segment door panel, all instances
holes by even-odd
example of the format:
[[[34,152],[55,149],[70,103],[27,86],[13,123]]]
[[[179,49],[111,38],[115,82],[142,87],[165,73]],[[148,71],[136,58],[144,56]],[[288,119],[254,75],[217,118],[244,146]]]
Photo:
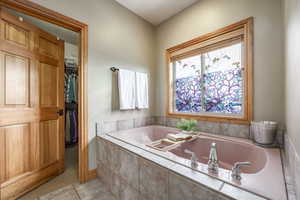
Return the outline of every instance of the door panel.
[[[26,30],[14,24],[8,23],[9,22],[4,22],[5,32],[5,40],[8,40],[18,44],[19,45],[23,46],[27,48],[29,48],[29,31]]]
[[[38,28],[7,13],[0,9],[0,123],[0,200],[14,199],[23,193],[30,190],[54,176],[62,172],[64,167],[64,116],[59,116],[58,111],[64,108],[64,42]]]
[[[59,161],[59,124],[58,120],[51,120],[47,121],[44,121],[40,122],[40,155],[41,153],[40,159],[40,163],[41,167],[44,167]]]
[[[40,63],[40,83],[41,93],[40,97],[41,107],[58,107],[58,96],[56,95],[58,91],[59,82],[59,70],[58,66],[51,65],[44,63]]]
[[[6,162],[5,168],[6,174],[5,179],[8,180],[16,177],[30,171],[30,159],[31,161],[30,154],[30,135],[29,128],[30,130],[29,124],[21,124],[23,125],[19,125],[4,127],[1,128],[4,129],[5,145],[5,164]]]
[[[16,17],[9,14],[1,10],[0,12],[2,24],[1,22],[0,27],[0,32],[1,40],[8,42],[4,45],[8,46],[13,45],[24,50],[24,49],[32,51],[34,50],[35,36],[34,32],[35,34],[36,27],[32,26],[32,25],[27,23],[20,20]]]
[[[5,92],[4,94],[5,90],[5,76],[4,73],[5,75],[4,65],[5,67],[4,63],[5,61],[4,57],[4,53],[0,51],[0,108],[3,107],[5,100]]]
[[[29,83],[29,62],[27,58],[22,57],[9,54],[5,54],[4,57],[4,69],[5,73],[4,74],[5,80],[4,85],[5,83],[5,106],[9,106],[18,105],[28,106],[29,102],[28,103]]]
[[[53,163],[58,162],[62,169],[64,166],[64,117],[59,115],[58,111],[64,108],[64,42],[56,37],[45,32],[39,32],[38,47],[39,45],[39,56],[38,54],[40,71],[39,81],[40,85],[40,121],[40,138],[41,152],[44,152],[41,156],[41,165],[46,166]]]
[[[41,35],[39,39],[39,53],[43,55],[45,55],[51,57],[55,59],[58,59],[59,57],[59,47],[56,42],[57,38],[52,38],[54,37],[46,34]]]
[[[0,183],[4,182],[5,178],[5,158],[6,160],[5,153],[5,133],[3,128],[0,128]]]

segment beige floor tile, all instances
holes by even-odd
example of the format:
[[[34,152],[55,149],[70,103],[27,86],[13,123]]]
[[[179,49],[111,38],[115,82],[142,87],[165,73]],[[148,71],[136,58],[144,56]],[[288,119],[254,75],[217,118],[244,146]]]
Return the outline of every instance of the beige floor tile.
[[[95,179],[83,184],[74,184],[74,186],[77,191],[77,192],[82,200],[116,200],[110,192],[108,192],[107,188],[103,183],[98,180],[100,179]]]
[[[52,179],[48,182],[40,186],[34,190],[26,194],[19,199],[21,200],[32,200],[38,197],[49,193],[57,190],[66,186],[76,183],[78,183],[77,171],[77,147],[73,147],[75,148],[67,148],[65,152],[65,172],[60,175]]]
[[[80,199],[77,193],[72,185],[71,185],[64,187],[60,189],[45,195],[44,195],[40,197],[39,196],[39,200],[80,200]]]
[[[77,148],[72,148],[70,149],[66,149],[65,156],[65,172],[46,183],[42,185],[36,189],[20,198],[20,200],[116,200],[112,194],[108,190],[104,184],[98,179],[92,180],[84,184],[79,184],[77,177]]]

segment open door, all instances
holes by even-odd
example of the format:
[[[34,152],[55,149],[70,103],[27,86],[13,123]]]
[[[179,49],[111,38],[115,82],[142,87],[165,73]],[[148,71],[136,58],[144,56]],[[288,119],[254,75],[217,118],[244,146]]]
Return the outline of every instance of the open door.
[[[0,200],[14,199],[60,173],[63,172],[64,166],[64,66],[64,42],[17,17],[0,10]]]

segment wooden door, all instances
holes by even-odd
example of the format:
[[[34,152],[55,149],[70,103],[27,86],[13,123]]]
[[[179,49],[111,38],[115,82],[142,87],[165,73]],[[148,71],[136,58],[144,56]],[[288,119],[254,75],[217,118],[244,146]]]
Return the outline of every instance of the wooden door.
[[[64,43],[53,36],[26,22],[22,19],[0,10],[0,199],[13,199],[30,190],[54,176],[62,172],[64,167],[64,116],[59,114],[59,111],[64,109],[64,63]]]

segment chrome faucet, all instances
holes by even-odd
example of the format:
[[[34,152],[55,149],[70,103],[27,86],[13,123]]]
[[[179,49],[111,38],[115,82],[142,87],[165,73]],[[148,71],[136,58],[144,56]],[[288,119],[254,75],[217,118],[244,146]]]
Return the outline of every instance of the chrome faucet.
[[[219,168],[217,154],[216,143],[212,143],[210,149],[210,151],[208,163],[208,170],[214,173],[218,173],[218,166]]]
[[[191,155],[191,168],[193,169],[197,169],[198,166],[198,162],[199,160],[195,153],[189,150],[185,149],[184,152]]]
[[[236,162],[233,167],[232,170],[232,171],[231,175],[233,179],[237,180],[241,180],[242,176],[241,178],[241,171],[240,167],[243,166],[248,166],[252,164],[249,162]]]

